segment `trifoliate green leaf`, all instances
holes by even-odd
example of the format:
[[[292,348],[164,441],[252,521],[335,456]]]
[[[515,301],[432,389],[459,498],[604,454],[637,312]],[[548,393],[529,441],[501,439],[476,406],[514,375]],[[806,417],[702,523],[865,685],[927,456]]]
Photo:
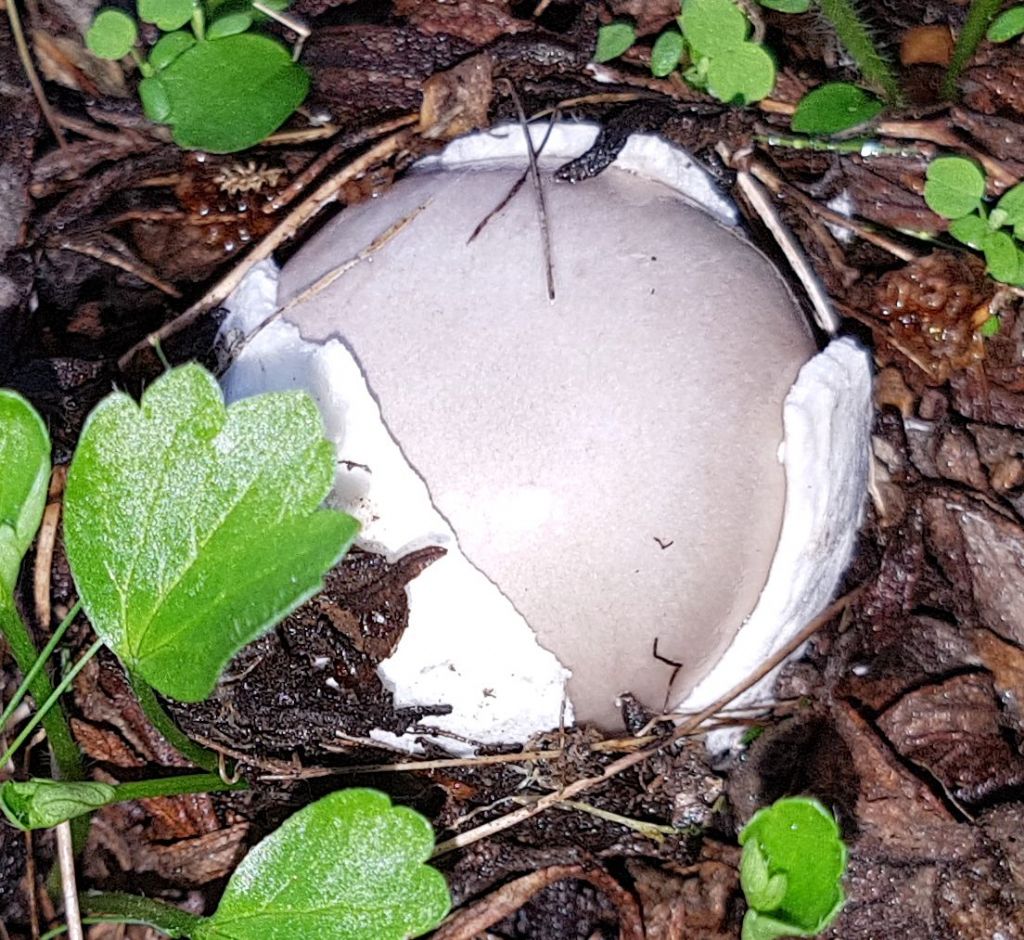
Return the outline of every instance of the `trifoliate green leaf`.
[[[1019,252],[1013,239],[1007,232],[989,232],[980,247],[985,257],[988,272],[994,279],[1004,283],[1015,284],[1020,277],[1020,265]]]
[[[996,43],[1005,42],[1024,33],[1024,6],[1016,6],[1005,11],[995,18],[988,29],[986,35],[989,40]]]
[[[620,56],[630,48],[636,40],[636,34],[635,29],[631,23],[621,20],[599,27],[594,60],[599,63],[607,62]]]
[[[681,34],[671,29],[660,34],[652,47],[650,67],[653,75],[657,77],[663,77],[669,75],[679,64],[685,48],[685,42]]]
[[[146,22],[153,23],[163,31],[167,32],[179,29],[191,20],[196,4],[195,0],[138,0],[137,7],[140,19]]]
[[[292,61],[291,53],[277,41],[267,36],[250,33],[242,33],[213,41],[197,42],[158,74],[169,109],[166,121],[171,125],[175,141],[182,147],[218,153],[235,152],[257,144],[279,128],[306,96],[309,86],[309,75]]]
[[[0,788],[0,810],[14,826],[24,830],[51,828],[62,822],[90,813],[115,800],[115,787],[104,783],[92,781],[67,782],[48,779],[33,779],[25,782],[7,781]]]
[[[791,122],[794,131],[811,134],[835,134],[864,124],[876,117],[884,108],[883,103],[857,86],[842,82],[826,84],[808,93],[798,103]]]
[[[754,888],[761,888],[761,897],[747,897],[751,926],[744,922],[744,937],[811,936],[821,931],[838,913],[844,901],[841,880],[846,868],[847,850],[833,816],[817,800],[799,797],[780,800],[772,806],[758,811],[740,833],[739,840],[744,847],[744,856],[752,851],[763,856],[763,867],[754,862],[741,861],[741,873],[746,865],[748,881],[753,877]],[[785,891],[780,903],[776,903],[776,891],[770,887],[770,878],[779,874],[786,876]],[[777,933],[766,932],[774,921],[785,926]],[[766,899],[772,905],[761,910],[759,902]],[[767,870],[768,880],[764,878],[763,868]],[[771,917],[762,917],[767,909]]]
[[[207,29],[206,37],[209,41],[241,33],[248,29],[253,24],[253,17],[251,12],[239,12],[226,14],[214,20]]]
[[[129,54],[137,39],[137,25],[132,18],[120,10],[111,7],[98,12],[85,36],[85,42],[88,49],[101,59],[117,60]]]
[[[201,922],[192,935],[194,940],[291,940],[316,937],[320,940],[402,940],[422,935],[435,927],[449,911],[450,899],[443,875],[426,865],[435,840],[428,820],[409,808],[392,806],[386,795],[366,788],[334,792],[298,812],[249,852],[232,875],[215,913]]]
[[[166,34],[155,44],[150,52],[148,62],[157,71],[165,68],[185,51],[196,43],[194,35],[189,31],[180,30]],[[152,118],[156,120],[163,120],[163,118]]]
[[[720,53],[709,59],[707,75],[708,90],[723,102],[745,104],[756,102],[769,95],[774,87],[776,74],[775,62],[769,53],[760,45],[750,42],[745,42],[725,53]]]
[[[976,214],[970,214],[950,222],[948,230],[950,235],[958,241],[976,250],[980,250],[984,242],[991,232],[988,222]]]
[[[733,51],[744,44],[750,29],[746,16],[732,0],[684,0],[681,15],[678,20],[683,34],[697,56],[715,57]]]
[[[784,13],[795,14],[807,12],[810,5],[810,0],[759,0],[761,6]]]
[[[947,218],[956,219],[973,212],[980,207],[985,188],[985,177],[980,167],[973,161],[962,157],[951,156],[937,158],[928,165],[924,195],[927,205],[936,213]]]
[[[50,470],[50,441],[45,424],[32,406],[16,392],[0,388],[0,505],[0,591],[9,597],[13,595],[22,560],[35,537],[46,501]]]
[[[144,392],[140,406],[122,392],[106,397],[88,417],[69,471],[65,496],[65,542],[72,573],[93,628],[126,666],[163,694],[190,702],[208,696],[228,659],[322,587],[322,575],[341,557],[357,533],[359,523],[343,513],[318,509],[334,480],[334,448],[323,436],[320,416],[313,401],[303,393],[275,393],[240,401],[226,409],[215,379],[198,365],[171,369]]]

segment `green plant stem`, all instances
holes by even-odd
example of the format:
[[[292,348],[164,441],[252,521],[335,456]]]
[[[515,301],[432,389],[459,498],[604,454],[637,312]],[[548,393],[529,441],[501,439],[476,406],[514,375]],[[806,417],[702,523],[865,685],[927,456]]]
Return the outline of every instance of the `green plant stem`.
[[[247,789],[248,785],[243,779],[233,783],[225,780],[218,773],[205,773],[123,783],[115,786],[115,799],[110,802],[119,802],[192,793],[208,793]]]
[[[150,77],[155,74],[155,70],[148,62],[144,60],[139,52],[137,48],[132,48],[129,53],[143,77]]]
[[[31,728],[35,727],[40,716],[61,778],[67,780],[80,780],[84,778],[84,769],[80,752],[73,739],[65,714],[59,705],[49,711],[44,711],[44,705],[55,693],[45,669],[35,669],[39,656],[28,630],[16,608],[13,599],[4,590],[0,590],[0,629],[7,641],[20,671],[28,679],[27,688],[35,700],[38,711]],[[0,764],[4,765],[15,748],[11,748]]]
[[[113,923],[132,925],[150,926],[147,922],[139,920],[126,920],[115,917],[82,917],[81,924],[85,926]],[[68,933],[68,925],[62,924],[40,935],[38,940],[52,940],[65,934]]]
[[[818,0],[821,11],[832,24],[842,44],[857,65],[866,80],[881,90],[889,104],[898,102],[902,96],[898,81],[891,66],[879,52],[865,24],[857,13],[853,0]]]
[[[28,693],[38,674],[43,668],[59,642],[81,609],[81,601],[77,601],[59,625],[42,651],[37,657],[31,668],[26,674],[11,700],[0,716],[0,729],[3,729],[21,702]]]
[[[201,3],[196,2],[193,12],[191,24],[196,40],[203,41],[205,37],[205,18],[203,9]]]
[[[143,712],[156,730],[183,756],[197,766],[212,773],[218,773],[220,762],[218,755],[194,742],[185,735],[166,711],[160,702],[151,686],[137,674],[129,673],[129,679]]]
[[[965,24],[957,39],[941,89],[944,97],[951,100],[956,96],[958,80],[963,69],[973,56],[991,21],[1000,8],[1002,0],[974,0],[971,4]]]
[[[31,735],[39,724],[43,722],[49,738],[50,731],[46,724],[47,718],[60,710],[59,698],[70,686],[79,673],[103,645],[103,641],[97,639],[68,672],[57,686],[39,706],[36,713],[25,726],[0,759],[0,766],[5,765],[17,750]],[[61,727],[68,736],[68,745],[74,752],[78,767],[79,776],[72,779],[83,779],[80,755],[71,738],[69,729],[61,713]],[[56,757],[57,750],[54,746],[54,741],[50,737],[50,744]]]
[[[139,896],[117,893],[81,894],[80,901],[83,912],[90,916],[114,921],[144,923],[161,931],[173,938],[189,937],[204,919],[166,903]]]

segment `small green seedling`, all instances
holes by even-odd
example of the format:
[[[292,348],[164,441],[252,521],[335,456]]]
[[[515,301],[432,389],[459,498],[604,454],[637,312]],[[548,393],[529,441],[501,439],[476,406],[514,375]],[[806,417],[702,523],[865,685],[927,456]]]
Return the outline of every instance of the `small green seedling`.
[[[651,69],[655,76],[664,77],[681,68],[682,77],[694,87],[705,90],[723,102],[744,105],[758,101],[770,94],[775,84],[776,66],[771,54],[760,44],[749,40],[751,28],[747,17],[733,0],[684,0],[677,22],[678,27],[663,32],[657,39],[652,50]],[[624,53],[635,41],[635,32],[629,23],[617,21],[599,30],[596,61],[606,61]]]
[[[1010,8],[997,16],[993,21],[986,32],[986,36],[991,42],[998,43],[1006,42],[1024,34],[1024,5]]]
[[[817,135],[832,135],[847,131],[870,122],[880,114],[885,106],[881,100],[853,84],[842,82],[824,84],[807,94],[799,101],[791,121],[792,128],[795,132]]]
[[[291,52],[274,38],[247,30],[263,16],[246,0],[138,0],[138,18],[157,26],[164,34],[151,49],[148,60],[143,60],[136,49],[137,27],[133,19],[117,9],[104,9],[97,15],[85,38],[88,48],[103,59],[119,59],[131,53],[143,75],[138,91],[146,113],[152,120],[171,125],[175,141],[182,147],[220,153],[238,151],[257,144],[280,127],[305,98],[309,87],[309,74],[292,60]],[[274,1],[268,5],[277,9],[284,5]]]
[[[814,798],[797,797],[782,799],[756,813],[740,833],[739,841],[743,848],[739,878],[748,904],[742,927],[742,940],[774,940],[781,937],[813,937],[828,927],[837,916],[845,903],[842,879],[846,869],[848,852],[834,817]]]
[[[949,235],[967,246],[983,253],[988,272],[995,280],[1012,285],[1024,285],[1024,182],[1009,188],[989,210],[984,201],[986,180],[982,168],[972,160],[957,155],[933,159],[926,172],[925,199],[932,211],[950,220]]]

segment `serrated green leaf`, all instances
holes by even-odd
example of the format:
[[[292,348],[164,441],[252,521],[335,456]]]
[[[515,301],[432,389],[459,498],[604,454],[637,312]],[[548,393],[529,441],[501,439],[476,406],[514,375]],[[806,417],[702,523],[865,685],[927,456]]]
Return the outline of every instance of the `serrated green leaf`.
[[[685,47],[685,42],[681,34],[671,29],[660,34],[652,47],[650,67],[653,75],[657,77],[665,77],[675,70],[681,60]]]
[[[636,32],[632,24],[626,21],[619,20],[612,23],[601,26],[598,31],[597,42],[594,57],[594,61],[601,63],[615,59],[627,51],[636,42]]]
[[[167,32],[179,29],[190,21],[196,6],[195,0],[138,0],[137,7],[139,18],[145,22],[154,24],[163,31]]]
[[[206,36],[207,40],[215,40],[242,33],[252,25],[253,17],[251,12],[238,12],[223,15],[214,20],[207,29]]]
[[[791,14],[803,13],[808,11],[810,4],[810,0],[759,0],[761,6],[780,12]]]
[[[100,10],[85,35],[85,43],[88,49],[101,59],[117,60],[129,54],[137,39],[137,25],[132,18],[120,10],[112,8]]]
[[[987,221],[976,214],[971,214],[951,221],[948,230],[951,236],[960,242],[974,249],[979,250],[991,231]]]
[[[165,68],[185,51],[196,43],[194,35],[189,31],[181,30],[165,34],[153,47],[148,59],[150,65],[158,71]],[[152,118],[157,121],[162,119]]]
[[[973,212],[980,207],[985,188],[985,177],[980,167],[973,161],[962,157],[951,156],[937,158],[930,163],[927,170],[924,197],[929,208],[945,218],[956,219]]]
[[[1020,263],[1018,249],[1012,237],[1004,232],[989,232],[982,243],[981,248],[985,257],[988,273],[995,279],[1002,282],[1011,284],[1016,283],[1020,276]]]
[[[996,209],[1005,212],[1006,225],[1017,226],[1024,222],[1024,183],[1019,183],[1005,192],[996,204]]]
[[[303,393],[266,394],[225,407],[215,379],[197,364],[170,370],[145,391],[140,405],[121,392],[106,397],[88,417],[68,474],[65,497],[65,539],[68,558],[82,601],[95,631],[122,661],[161,693],[188,702],[208,696],[228,659],[322,587],[321,576],[341,557],[357,533],[359,523],[343,513],[317,509],[334,482],[334,449],[323,436],[320,416],[313,401]]]
[[[214,915],[201,922],[192,940],[291,940],[316,937],[320,940],[402,940],[424,934],[438,924],[449,911],[450,899],[443,875],[426,865],[435,840],[428,820],[409,808],[392,806],[386,795],[366,788],[338,791],[299,811],[249,852],[234,872]]]
[[[709,59],[707,77],[709,91],[723,102],[730,103],[749,104],[760,100],[770,94],[775,84],[776,69],[774,60],[764,47],[751,42],[745,42],[723,54],[718,54]]]
[[[681,15],[678,20],[683,34],[695,52],[695,56],[707,56],[712,59],[735,50],[744,45],[750,29],[746,16],[732,0],[684,0]]]
[[[1024,6],[1016,6],[1005,11],[995,18],[988,29],[986,35],[989,40],[996,43],[1005,42],[1024,33]]]
[[[0,590],[9,597],[13,595],[23,557],[32,543],[39,525],[45,505],[50,472],[50,441],[46,427],[38,413],[22,396],[11,390],[0,389],[0,507]]]
[[[835,134],[864,124],[876,117],[884,109],[884,104],[876,97],[849,83],[828,83],[810,92],[800,100],[794,113],[791,124],[794,131],[811,134]]]
[[[34,779],[24,782],[7,781],[0,788],[0,810],[15,827],[25,830],[50,828],[62,822],[90,813],[114,800],[116,791],[112,785],[93,781],[82,781],[70,782],[47,779]]]
[[[751,918],[751,930],[768,928],[770,921],[786,925],[786,930],[780,933],[755,933],[750,936],[806,936],[819,932],[836,916],[844,901],[841,880],[846,867],[847,851],[834,818],[816,799],[798,797],[780,800],[771,806],[758,811],[740,833],[739,840],[745,853],[756,843],[756,851],[763,855],[769,877],[782,873],[786,878],[785,893],[780,903],[771,908],[772,916],[758,926],[758,918]],[[755,912],[758,908],[757,899],[748,896],[748,906]],[[763,894],[773,894],[765,884]]]
[[[306,96],[309,86],[309,75],[292,61],[291,53],[273,38],[252,33],[242,33],[210,42],[198,42],[160,72],[159,79],[170,110],[164,120],[172,126],[174,139],[182,147],[218,153],[234,152],[255,145],[279,128]]]

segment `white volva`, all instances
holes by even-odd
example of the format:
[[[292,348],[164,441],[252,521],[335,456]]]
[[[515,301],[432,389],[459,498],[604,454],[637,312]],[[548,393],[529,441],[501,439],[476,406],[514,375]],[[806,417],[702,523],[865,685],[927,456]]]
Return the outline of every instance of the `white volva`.
[[[555,300],[548,299],[536,194],[529,181],[493,216],[526,167],[523,134],[514,128],[459,141],[400,181],[385,197],[345,210],[295,256],[277,278],[268,266],[253,273],[234,299],[226,328],[245,331],[356,256],[405,218],[409,223],[329,285],[304,298],[249,343],[224,380],[230,398],[285,386],[306,388],[317,398],[340,459],[334,502],[363,521],[362,544],[396,556],[424,544],[444,544],[449,553],[410,584],[410,625],[381,671],[400,704],[450,704],[453,713],[435,723],[455,733],[486,742],[519,740],[572,718],[617,727],[616,695],[629,690],[654,709],[699,706],[731,686],[827,603],[850,556],[865,489],[870,377],[867,354],[845,339],[816,357],[810,334],[777,271],[729,227],[731,208],[683,153],[653,138],[633,138],[615,167],[577,186],[551,181],[550,167],[587,148],[593,129],[564,126],[549,141],[542,161]],[[708,206],[694,208],[681,190]]]

